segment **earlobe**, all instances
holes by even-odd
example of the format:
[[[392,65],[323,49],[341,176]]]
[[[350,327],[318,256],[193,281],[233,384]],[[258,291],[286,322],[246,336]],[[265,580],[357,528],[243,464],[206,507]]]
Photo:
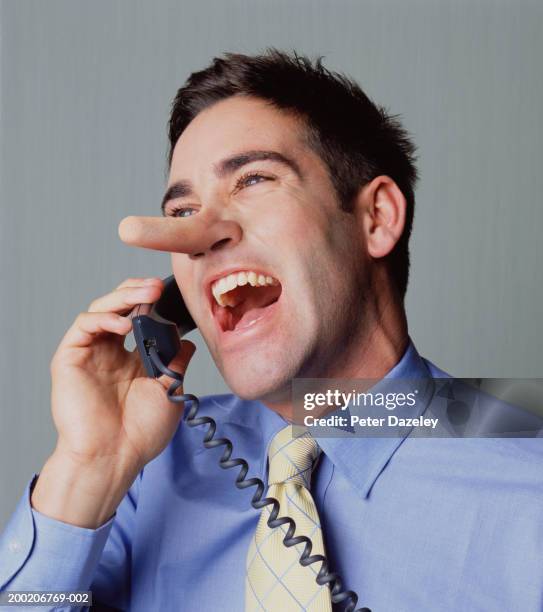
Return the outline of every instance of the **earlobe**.
[[[362,196],[365,200],[366,221],[365,225],[368,254],[374,258],[383,258],[393,250],[404,230],[406,214],[406,200],[398,186],[390,177],[382,175],[372,180],[365,188]]]

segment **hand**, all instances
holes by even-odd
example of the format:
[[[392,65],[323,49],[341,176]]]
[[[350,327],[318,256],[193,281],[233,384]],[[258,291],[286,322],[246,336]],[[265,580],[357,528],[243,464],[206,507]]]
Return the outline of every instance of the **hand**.
[[[82,527],[96,529],[111,517],[140,470],[167,446],[179,424],[184,406],[170,401],[165,393],[173,380],[165,375],[157,379],[147,377],[137,349],[131,352],[124,348],[125,335],[132,329],[132,321],[125,316],[136,304],[157,302],[163,290],[163,283],[159,278],[147,283],[142,279],[128,279],[110,293],[92,302],[87,312],[80,314],[63,337],[51,361],[52,391],[52,414],[58,433],[57,446],[40,471],[30,501],[33,508],[51,518]],[[180,350],[169,366],[183,375],[196,348],[191,342],[182,341]]]
[[[146,283],[140,278],[126,280],[110,293],[93,301],[86,312],[80,314],[63,337],[51,362],[52,390],[52,414],[58,433],[56,454],[82,466],[97,465],[118,466],[134,475],[167,446],[178,426],[183,410],[183,404],[174,404],[167,398],[166,391],[174,379],[166,376],[154,379],[147,376],[137,349],[131,352],[124,348],[125,335],[132,329],[132,321],[125,316],[136,304],[157,302],[163,289],[163,283],[159,278]],[[169,368],[184,374],[196,347],[191,342],[183,340],[178,354],[170,364]]]

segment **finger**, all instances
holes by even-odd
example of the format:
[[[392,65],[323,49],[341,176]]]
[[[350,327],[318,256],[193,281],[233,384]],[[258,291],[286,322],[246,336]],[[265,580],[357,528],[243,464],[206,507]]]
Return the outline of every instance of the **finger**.
[[[148,304],[156,302],[162,293],[163,287],[156,284],[146,285],[138,287],[123,287],[94,300],[89,306],[88,312],[113,312],[120,313],[127,312],[132,309],[135,305],[147,303]]]
[[[120,289],[126,287],[137,287],[146,285],[151,284],[163,284],[161,278],[155,277],[143,277],[139,278],[128,278],[122,281],[115,289]]]
[[[188,216],[183,218],[130,216],[123,219],[120,224],[118,230],[120,238],[127,244],[134,246],[168,252],[174,252],[191,254],[204,251],[214,244],[235,232],[239,232],[239,226],[232,221],[214,221],[209,216],[202,213]]]
[[[177,354],[172,360],[168,366],[168,368],[184,376],[186,372],[189,363],[196,350],[196,346],[191,341],[185,340],[181,340],[181,346]],[[174,381],[174,379],[166,375],[161,375],[157,379],[167,390]],[[177,393],[182,392],[179,389]]]
[[[90,313],[86,312],[78,315],[71,327],[70,327],[61,341],[59,348],[66,348],[70,347],[74,348],[87,347],[93,343],[97,335],[105,332],[117,335],[122,337],[129,333],[132,327],[132,320],[112,312],[100,313]]]

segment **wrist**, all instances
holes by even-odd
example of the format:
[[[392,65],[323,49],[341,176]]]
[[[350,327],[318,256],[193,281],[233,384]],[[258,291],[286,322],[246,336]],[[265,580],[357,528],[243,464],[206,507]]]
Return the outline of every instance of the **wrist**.
[[[48,517],[77,526],[95,529],[107,522],[114,514],[119,504],[139,472],[136,466],[124,465],[119,461],[114,462],[109,458],[96,458],[91,461],[82,461],[61,451],[57,448],[47,460],[42,469],[31,493],[30,501],[33,508]]]

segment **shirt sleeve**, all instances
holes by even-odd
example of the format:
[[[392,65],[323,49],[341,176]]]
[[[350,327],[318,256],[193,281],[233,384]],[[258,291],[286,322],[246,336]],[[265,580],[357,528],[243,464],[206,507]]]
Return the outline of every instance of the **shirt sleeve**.
[[[30,501],[31,493],[39,474],[35,474],[26,487],[0,538],[0,591],[83,591],[92,590],[93,602],[123,609],[129,606],[131,543],[139,489],[142,473],[141,471],[113,515],[108,521],[96,529],[79,527],[49,517],[32,508]],[[56,606],[49,610],[72,610],[69,606],[60,607]],[[47,607],[39,607],[42,612]]]

